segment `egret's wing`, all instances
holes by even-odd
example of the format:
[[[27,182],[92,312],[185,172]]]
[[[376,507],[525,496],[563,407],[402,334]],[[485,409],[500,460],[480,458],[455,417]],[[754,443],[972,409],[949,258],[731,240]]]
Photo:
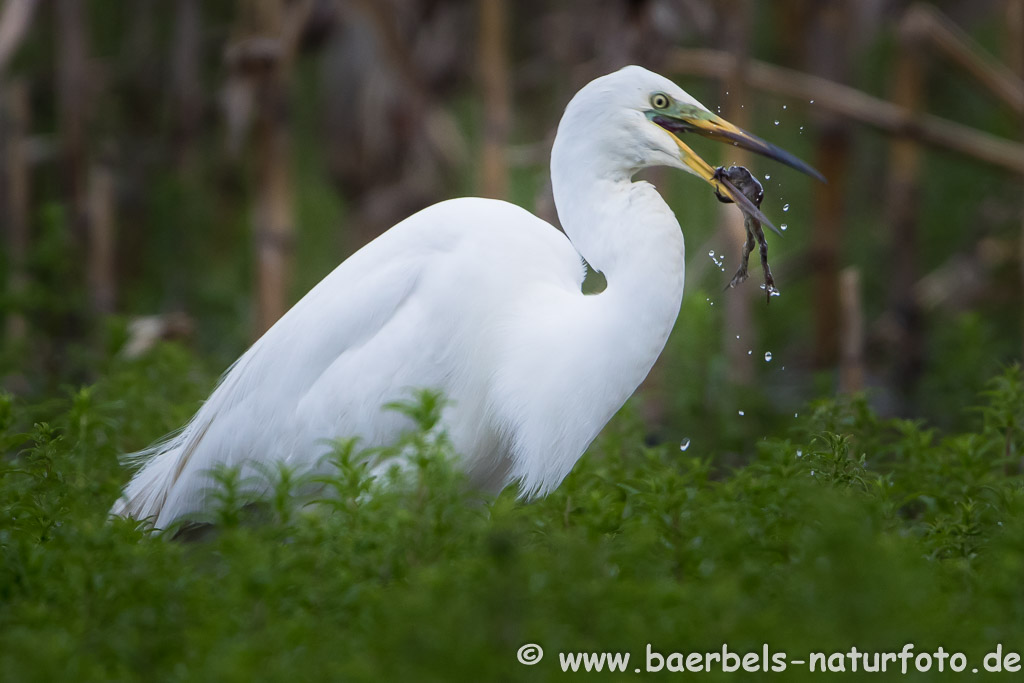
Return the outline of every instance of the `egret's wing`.
[[[523,291],[523,283],[557,282],[560,289],[578,292],[583,273],[579,257],[562,234],[519,207],[493,200],[461,199],[437,204],[405,220],[346,260],[289,311],[227,371],[212,395],[180,434],[142,454],[147,460],[113,511],[141,518],[154,516],[158,527],[203,507],[204,490],[212,484],[207,473],[216,466],[282,460],[305,468],[327,450],[320,440],[340,436],[357,436],[365,447],[387,444],[409,421],[393,411],[381,411],[382,404],[409,396],[411,389],[435,387],[460,402],[459,414],[468,435],[463,443],[468,451],[488,437],[486,421],[473,410],[482,408],[489,374],[481,369],[492,367],[500,321]]]
[[[268,459],[288,457],[294,430],[302,421],[296,419],[295,408],[328,367],[354,349],[372,347],[372,342],[414,292],[418,276],[431,258],[431,251],[424,252],[416,243],[391,239],[369,247],[342,264],[308,294],[227,370],[208,400],[180,433],[133,457],[145,463],[112,512],[140,518],[156,517],[157,526],[163,526],[182,514],[194,512],[202,500],[204,489],[212,484],[207,472],[221,465],[238,465],[257,453],[265,453]]]
[[[383,403],[408,396],[414,388],[437,388],[461,400],[460,414],[473,445],[487,437],[485,421],[471,409],[482,409],[487,374],[479,370],[493,363],[495,315],[506,315],[512,301],[521,295],[521,283],[558,282],[561,289],[578,291],[583,278],[582,262],[560,232],[517,206],[491,200],[465,199],[437,204],[394,226],[371,244],[352,255],[296,304],[226,372],[208,400],[181,432],[138,456],[146,463],[127,486],[113,513],[141,518],[154,517],[158,527],[202,508],[211,468],[281,460],[305,468],[325,452],[324,438],[356,435],[366,447],[387,443],[409,420],[380,408]]]

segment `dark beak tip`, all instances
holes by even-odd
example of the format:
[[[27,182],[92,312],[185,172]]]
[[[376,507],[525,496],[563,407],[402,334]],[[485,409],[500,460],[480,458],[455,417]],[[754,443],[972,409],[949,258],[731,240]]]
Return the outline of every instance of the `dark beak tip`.
[[[783,151],[781,157],[776,157],[777,160],[787,165],[824,184],[829,184],[824,175],[816,169],[792,154]]]
[[[816,169],[808,164],[797,159],[797,164],[783,162],[804,174],[824,184],[828,184],[828,182],[824,175]]]
[[[809,164],[793,154],[761,139],[751,135],[751,137],[760,145],[747,148],[775,160],[825,184],[829,184],[823,174]]]

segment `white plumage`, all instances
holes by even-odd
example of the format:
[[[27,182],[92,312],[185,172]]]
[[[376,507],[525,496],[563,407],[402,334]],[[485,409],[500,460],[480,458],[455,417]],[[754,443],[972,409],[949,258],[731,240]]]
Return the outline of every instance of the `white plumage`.
[[[441,418],[472,484],[493,491],[515,482],[524,496],[542,495],[556,488],[601,429],[640,384],[663,349],[679,309],[684,281],[684,240],[673,213],[650,184],[630,181],[635,171],[648,166],[696,167],[677,137],[651,121],[652,93],[665,94],[686,111],[708,111],[667,79],[635,66],[588,83],[569,103],[558,130],[550,162],[555,201],[565,234],[517,206],[497,200],[466,198],[442,202],[405,219],[342,263],[288,312],[227,371],[214,392],[182,431],[142,454],[147,459],[111,512],[151,521],[160,529],[178,518],[204,509],[211,467],[283,460],[300,470],[312,467],[325,452],[324,439],[358,436],[361,447],[386,445],[411,424],[402,414],[380,409],[384,403],[408,398],[412,388],[438,389],[449,402]],[[606,275],[607,289],[590,297],[580,292],[585,270],[580,256]]]

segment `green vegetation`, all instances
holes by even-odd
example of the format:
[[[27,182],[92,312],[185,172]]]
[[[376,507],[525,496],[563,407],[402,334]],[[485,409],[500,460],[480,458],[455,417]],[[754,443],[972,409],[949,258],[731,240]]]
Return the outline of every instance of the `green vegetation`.
[[[556,493],[535,503],[518,503],[511,491],[482,504],[460,484],[444,439],[429,429],[438,410],[432,399],[391,408],[409,411],[424,426],[401,445],[413,468],[384,486],[368,480],[356,457],[359,445],[341,441],[330,452],[336,474],[325,481],[331,494],[316,506],[302,507],[289,473],[269,472],[277,484],[262,508],[245,508],[231,472],[217,473],[224,492],[216,530],[188,543],[148,534],[136,523],[105,518],[125,476],[115,456],[180,423],[208,390],[211,377],[190,354],[165,344],[140,361],[110,361],[104,381],[56,400],[32,404],[8,397],[0,403],[1,448],[18,455],[0,462],[0,669],[10,681],[97,680],[249,681],[254,680],[476,681],[557,679],[559,651],[628,651],[641,668],[647,642],[658,652],[760,651],[763,642],[793,658],[814,651],[896,651],[913,642],[916,652],[962,651],[974,667],[999,643],[1012,652],[1024,643],[1024,414],[1024,386],[1019,368],[1010,368],[991,381],[978,409],[965,410],[972,432],[942,435],[919,423],[878,419],[863,400],[825,401],[806,409],[784,433],[747,444],[749,463],[728,471],[704,445],[646,447],[641,423],[627,405]],[[540,643],[548,654],[529,669],[515,660],[523,643]],[[701,680],[758,680],[779,675],[715,672]],[[785,680],[812,675],[794,665]],[[934,680],[934,671],[908,678]]]
[[[771,242],[772,265],[783,296],[764,306],[758,269],[741,289],[723,292],[740,256],[720,228],[722,209],[707,187],[687,173],[647,171],[683,225],[687,244],[687,289],[676,328],[650,378],[552,496],[524,504],[509,491],[485,503],[462,485],[446,443],[431,430],[437,396],[403,406],[423,427],[383,456],[406,455],[412,468],[384,486],[368,480],[357,442],[335,442],[326,500],[311,506],[308,483],[287,470],[270,470],[268,499],[255,507],[232,469],[211,475],[221,491],[214,526],[187,543],[149,534],[137,524],[105,517],[129,474],[116,460],[183,424],[253,337],[258,272],[253,221],[261,188],[256,128],[232,121],[225,108],[233,71],[225,55],[255,30],[247,3],[89,1],[83,22],[64,21],[76,2],[40,3],[21,47],[0,71],[0,500],[0,682],[119,680],[457,681],[560,680],[558,652],[630,652],[629,678],[646,652],[759,651],[763,643],[795,660],[812,651],[963,651],[973,669],[997,645],[1024,653],[1024,393],[1021,360],[1020,177],[972,158],[929,147],[922,150],[914,241],[903,247],[892,214],[891,138],[847,119],[831,120],[823,100],[784,97],[673,71],[675,47],[724,48],[746,5],[751,57],[806,72],[836,69],[835,77],[878,97],[894,93],[904,3],[509,2],[509,200],[553,220],[546,154],[565,103],[586,76],[626,58],[666,74],[715,111],[744,107],[745,128],[818,165],[836,125],[848,139],[844,171],[827,187],[842,189],[842,216],[823,217],[824,188],[764,158],[748,162],[765,186],[764,213],[788,231]],[[288,297],[295,302],[366,240],[423,204],[480,191],[485,102],[475,46],[476,2],[399,0],[389,24],[374,26],[370,3],[317,2],[287,78],[294,259]],[[838,303],[817,297],[821,271],[848,267],[862,275],[865,397],[808,402],[837,392],[838,367],[818,336]],[[996,136],[1019,139],[1019,117],[946,62],[928,57],[925,111]],[[95,168],[112,173],[114,314],[91,301],[89,240],[79,224]],[[991,54],[1001,59],[1019,45],[999,4],[950,0],[938,5]],[[26,97],[26,254],[13,253],[14,117],[9,96],[19,83]],[[131,323],[140,317],[181,312],[189,324],[180,345],[161,343],[134,361],[122,357]],[[901,386],[899,334],[919,325],[921,374]],[[702,680],[820,679],[795,666],[785,673],[704,673]],[[714,165],[734,163],[732,147],[697,138],[692,145]],[[740,326],[725,310],[741,295],[753,297],[752,319]],[[517,663],[516,650],[538,642],[547,654],[535,667]],[[729,378],[738,350],[755,361],[745,382]],[[920,285],[939,281],[947,295],[921,305]],[[913,277],[898,283],[900,255],[914,255]],[[83,63],[80,104],[65,81]],[[820,250],[825,230],[839,241],[831,262]],[[911,295],[921,309],[909,319],[900,302]],[[436,113],[446,114],[459,134],[447,137]],[[79,154],[68,153],[77,128],[84,138]],[[858,22],[833,20],[842,5]],[[905,678],[934,681],[935,670]]]

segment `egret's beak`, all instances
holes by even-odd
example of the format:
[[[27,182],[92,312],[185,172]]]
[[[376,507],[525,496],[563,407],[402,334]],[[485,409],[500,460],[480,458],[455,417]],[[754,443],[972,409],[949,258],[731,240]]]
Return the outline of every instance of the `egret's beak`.
[[[763,140],[754,135],[739,128],[709,111],[690,105],[676,105],[673,110],[662,113],[652,112],[650,117],[652,121],[670,133],[683,152],[683,161],[702,177],[710,181],[706,176],[711,167],[679,139],[682,133],[695,133],[722,142],[727,142],[773,159],[824,182],[825,178],[815,169],[790,153]]]
[[[719,176],[712,167],[692,150],[680,137],[685,133],[693,133],[716,140],[732,144],[773,159],[824,182],[825,178],[815,169],[793,155],[737,127],[713,113],[696,106],[677,104],[668,110],[660,112],[648,112],[648,118],[670,134],[680,149],[682,161],[698,175],[709,183],[721,194],[748,209],[753,208],[755,217],[771,226],[753,204],[730,183]]]

